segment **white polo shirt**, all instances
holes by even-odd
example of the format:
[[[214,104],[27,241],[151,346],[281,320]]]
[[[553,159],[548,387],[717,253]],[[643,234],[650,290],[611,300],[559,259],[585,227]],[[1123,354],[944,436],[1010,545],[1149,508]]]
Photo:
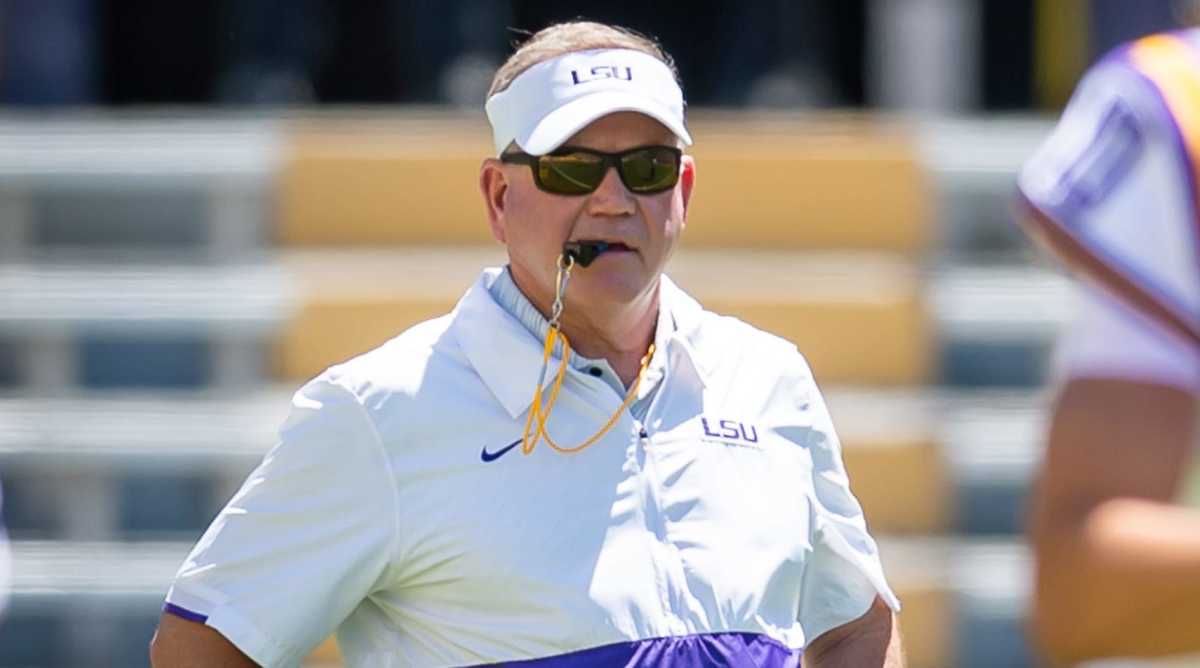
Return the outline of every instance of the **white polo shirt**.
[[[212,626],[261,665],[294,665],[333,631],[350,666],[451,666],[524,661],[523,666],[798,666],[801,649],[814,637],[864,614],[877,594],[898,610],[842,463],[839,443],[812,375],[794,345],[735,320],[707,312],[664,277],[661,304],[675,326],[649,365],[661,379],[638,390],[650,400],[641,419],[626,411],[605,438],[577,455],[562,455],[541,444],[527,457],[518,443],[541,364],[542,343],[489,291],[503,270],[489,269],[447,316],[420,324],[373,351],[329,370],[300,390],[276,445],[195,546],[167,595],[167,610]],[[576,444],[595,432],[621,406],[623,395],[602,378],[571,368],[548,427],[562,445]]]
[[[1027,228],[1091,285],[1081,292],[1079,315],[1060,343],[1060,370],[1066,377],[1105,376],[1172,385],[1200,391],[1200,211],[1197,198],[1197,175],[1200,171],[1200,29],[1147,37],[1119,48],[1091,68],[1080,83],[1055,130],[1022,169],[1019,181]]]

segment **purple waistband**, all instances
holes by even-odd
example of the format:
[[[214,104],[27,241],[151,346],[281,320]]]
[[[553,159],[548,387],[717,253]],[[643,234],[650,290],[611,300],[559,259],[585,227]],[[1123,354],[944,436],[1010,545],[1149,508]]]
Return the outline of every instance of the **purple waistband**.
[[[752,633],[715,633],[711,634],[656,638],[602,646],[554,656],[489,665],[507,666],[514,668],[633,668],[656,667],[683,668],[801,668],[801,650],[794,650],[765,635]]]

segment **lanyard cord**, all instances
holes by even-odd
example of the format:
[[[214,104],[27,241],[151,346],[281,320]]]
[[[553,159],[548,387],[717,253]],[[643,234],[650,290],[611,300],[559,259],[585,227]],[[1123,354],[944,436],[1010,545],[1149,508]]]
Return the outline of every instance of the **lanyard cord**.
[[[632,403],[637,395],[638,387],[655,349],[653,343],[641,360],[639,371],[621,406],[612,414],[604,426],[581,444],[571,447],[564,447],[555,442],[548,433],[547,423],[560,391],[567,369],[571,352],[569,341],[561,329],[561,317],[563,309],[563,297],[575,260],[573,256],[565,254],[560,256],[557,263],[556,294],[552,309],[552,314],[544,343],[542,367],[527,419],[522,439],[522,452],[527,455],[532,453],[539,440],[544,440],[554,450],[564,454],[574,454],[582,451],[597,442],[616,424],[620,416]],[[544,405],[542,401],[545,379],[556,343],[562,344],[562,355],[549,396]]]

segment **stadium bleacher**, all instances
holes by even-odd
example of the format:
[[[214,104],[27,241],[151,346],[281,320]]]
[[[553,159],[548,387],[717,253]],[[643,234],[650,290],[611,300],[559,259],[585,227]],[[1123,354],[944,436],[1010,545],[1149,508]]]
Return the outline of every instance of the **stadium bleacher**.
[[[0,118],[0,461],[15,567],[12,605],[0,635],[0,668],[28,664],[86,666],[141,665],[169,579],[196,537],[272,442],[290,394],[305,378],[453,305],[481,266],[504,260],[487,233],[476,189],[477,168],[490,145],[481,119],[421,110],[394,114],[349,113],[273,119],[230,117]],[[1029,567],[1017,534],[1031,466],[1038,456],[1041,390],[1049,342],[1071,306],[1065,280],[1030,264],[1006,217],[1012,174],[1049,125],[1023,120],[918,124],[844,116],[801,117],[696,113],[692,123],[700,172],[693,216],[669,274],[712,309],[734,314],[796,341],[821,380],[843,440],[851,479],[880,543],[889,577],[906,605],[902,623],[913,668],[1035,666],[1020,629]],[[771,179],[749,179],[743,160],[777,164]],[[336,649],[326,643],[311,661],[336,664]]]

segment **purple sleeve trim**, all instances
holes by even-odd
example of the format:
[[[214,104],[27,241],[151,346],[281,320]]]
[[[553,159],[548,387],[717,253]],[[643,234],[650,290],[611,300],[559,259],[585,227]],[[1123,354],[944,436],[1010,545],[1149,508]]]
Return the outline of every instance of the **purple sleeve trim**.
[[[163,607],[163,611],[187,620],[200,623],[206,623],[208,616],[190,611],[182,607],[169,602],[165,602]]]

